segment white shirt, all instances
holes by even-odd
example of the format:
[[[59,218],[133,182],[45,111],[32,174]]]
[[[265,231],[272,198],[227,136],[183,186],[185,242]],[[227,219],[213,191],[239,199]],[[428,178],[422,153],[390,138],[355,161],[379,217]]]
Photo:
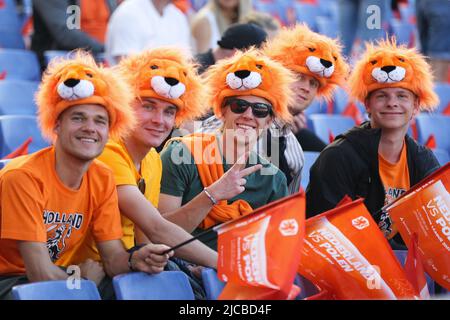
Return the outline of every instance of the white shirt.
[[[191,36],[188,21],[185,15],[176,7],[172,4],[168,4],[163,10],[163,15],[161,16],[154,6],[152,0],[126,0],[113,13],[108,24],[105,47],[106,56],[111,65],[115,64],[114,57],[120,56],[124,56],[144,50],[168,45],[173,46],[178,46],[190,53],[191,51]]]

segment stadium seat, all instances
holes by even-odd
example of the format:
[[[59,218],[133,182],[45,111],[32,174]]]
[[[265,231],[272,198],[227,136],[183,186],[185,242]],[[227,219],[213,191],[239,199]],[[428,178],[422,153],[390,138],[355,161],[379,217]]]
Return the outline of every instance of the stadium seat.
[[[397,259],[403,267],[405,263],[408,253],[408,251],[406,250],[393,250]],[[425,274],[428,288],[429,290],[430,295],[433,295],[435,292],[435,288],[434,281],[427,275],[429,274]]]
[[[305,3],[294,2],[293,7],[295,11],[296,19],[297,22],[305,22],[311,30],[316,31],[317,31],[316,18],[318,16],[321,14],[321,10],[318,6]]]
[[[323,100],[315,99],[312,102],[304,112],[306,116],[307,115],[308,116],[312,114],[322,114],[327,113],[328,108],[327,103],[329,103]]]
[[[1,159],[0,162],[0,170],[4,168],[5,167],[7,163],[11,161],[10,159]]]
[[[53,59],[57,57],[62,57],[69,56],[70,52],[71,51],[57,50],[47,50],[45,51],[44,52],[44,58],[46,65]]]
[[[206,296],[208,300],[217,300],[218,297],[222,291],[226,283],[222,282],[218,277],[216,270],[209,268],[203,268],[202,271],[202,279],[205,291],[206,291]]]
[[[187,277],[182,271],[164,271],[158,274],[154,274],[150,275],[142,272],[136,272],[115,276],[113,279],[113,284],[115,293],[118,300],[194,300],[194,294]]]
[[[416,120],[418,135],[418,142],[424,145],[432,134],[435,138],[436,144],[436,148],[440,149],[444,149],[448,152],[450,152],[450,116],[449,116],[422,113],[416,116]]]
[[[22,36],[19,30],[13,30],[9,31],[1,29],[0,30],[0,48],[16,49],[20,49],[24,50],[25,48],[25,44]]]
[[[409,24],[409,23],[393,19],[390,24],[392,30],[393,36],[394,34],[397,40],[397,43],[406,45],[407,46],[412,46],[413,44],[411,43],[412,35],[414,31],[414,29],[413,25]]]
[[[22,145],[30,136],[33,140],[29,146],[28,151],[30,153],[37,151],[48,146],[50,144],[44,140],[39,130],[35,116],[27,116],[21,115],[17,116],[11,115],[6,116],[0,116],[0,158],[4,157],[12,152]]]
[[[15,0],[1,0],[0,11],[0,29],[7,31],[20,31],[21,25],[19,17],[16,8]]]
[[[0,49],[0,74],[4,74],[4,78],[7,80],[14,79],[18,80],[39,81],[40,79],[40,66],[37,58],[35,53],[31,51],[14,49]]]
[[[331,38],[337,38],[339,30],[338,25],[335,21],[328,17],[323,16],[319,16],[317,17],[316,18],[316,24],[318,32],[318,33],[322,34]]]
[[[89,280],[80,280],[80,284],[79,289],[75,288],[70,288],[66,280],[59,280],[57,281],[48,281],[19,285],[13,287],[12,292],[13,298],[16,300],[101,300],[98,290],[94,282]]]
[[[435,85],[435,91],[439,97],[440,102],[438,108],[435,112],[439,114],[444,112],[445,111],[449,108],[449,110],[446,112],[450,112],[450,87],[450,83],[437,82]]]
[[[306,188],[309,182],[310,170],[311,167],[316,160],[320,153],[318,152],[305,151],[304,153],[305,161],[302,171],[301,186],[305,191],[307,189]]]
[[[450,161],[450,157],[449,152],[445,151],[447,150],[439,149],[434,149],[433,152],[439,162],[441,166],[443,166]]]
[[[331,137],[335,138],[339,134],[343,133],[354,126],[355,122],[353,118],[345,116],[334,114],[315,114],[309,116],[309,123],[308,127],[321,139],[325,142],[331,142],[330,139]]]
[[[334,94],[333,99],[333,113],[336,114],[341,114],[345,109],[349,103],[349,96],[347,92],[345,90],[340,87],[338,87]]]
[[[34,96],[39,84],[38,82],[34,82],[21,80],[4,80],[0,82],[0,115],[36,115],[36,111],[37,109],[34,100]]]

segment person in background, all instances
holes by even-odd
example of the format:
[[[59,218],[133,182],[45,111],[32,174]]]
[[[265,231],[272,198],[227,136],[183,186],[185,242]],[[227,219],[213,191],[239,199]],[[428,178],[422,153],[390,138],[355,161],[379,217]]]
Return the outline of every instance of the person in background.
[[[252,9],[251,4],[251,0],[209,0],[207,4],[193,17],[191,25],[191,30],[195,43],[196,53],[202,53],[217,46],[217,42],[228,27],[233,24],[241,22],[242,17],[249,13]]]
[[[268,40],[269,40],[276,36],[279,31],[280,31],[281,27],[280,22],[276,19],[270,15],[266,13],[257,11],[252,11],[246,15],[242,19],[242,23],[248,23],[256,25],[263,29],[267,32],[268,36]]]
[[[173,4],[171,0],[125,0],[117,9],[112,16],[108,24],[105,47],[106,57],[111,66],[118,63],[122,57],[148,49],[169,45],[178,46],[182,50],[188,53],[191,51],[191,37],[187,18],[184,13]]]
[[[62,50],[69,51],[80,48],[89,50],[95,54],[102,53],[104,49],[106,30],[108,22],[112,13],[121,2],[117,0],[99,0],[95,1],[89,0],[33,0],[33,21],[34,31],[32,36],[31,49],[36,52],[43,71],[46,65],[44,52],[48,50]],[[79,16],[76,16],[77,11],[70,11],[71,15],[67,12],[70,6],[76,6],[80,9]],[[81,25],[71,25],[76,23],[78,20]]]

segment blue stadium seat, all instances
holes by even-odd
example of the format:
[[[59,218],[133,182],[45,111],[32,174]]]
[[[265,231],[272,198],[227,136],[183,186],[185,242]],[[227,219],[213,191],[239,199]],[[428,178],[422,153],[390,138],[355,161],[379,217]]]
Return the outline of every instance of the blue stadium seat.
[[[434,149],[433,152],[439,162],[441,166],[443,166],[450,161],[450,157],[449,152],[443,149]]]
[[[113,284],[116,296],[118,300],[194,300],[194,294],[187,277],[182,271],[164,271],[160,273],[151,275],[141,272],[136,272],[115,276],[113,279]]]
[[[343,133],[354,126],[355,122],[353,118],[345,116],[334,114],[315,114],[310,116],[309,117],[310,124],[309,128],[321,139],[325,142],[329,142],[330,138],[330,133],[335,137],[339,134]]]
[[[438,109],[434,112],[438,113],[442,113],[449,105],[450,107],[450,83],[437,82],[435,85],[435,91],[439,97],[440,101]]]
[[[0,159],[0,170],[4,168],[5,167],[7,163],[11,161],[11,159]]]
[[[70,51],[58,50],[48,50],[44,51],[44,59],[46,64],[48,65],[49,62],[53,59],[57,57],[63,57],[70,56]]]
[[[39,81],[41,77],[40,66],[37,57],[35,53],[31,51],[14,49],[0,49],[0,74],[5,73],[6,78],[7,80],[14,79],[18,80]]]
[[[0,48],[19,49],[25,50],[25,44],[22,36],[20,32],[21,31],[15,30],[8,31],[6,30],[0,29]]]
[[[31,153],[46,147],[50,144],[42,138],[35,116],[19,116],[9,115],[7,116],[0,116],[0,158],[2,158],[15,150],[19,147],[30,137],[33,139],[28,149],[29,153]]]
[[[443,149],[450,153],[450,116],[448,116],[422,113],[416,116],[416,120],[418,133],[418,140],[420,144],[425,144],[428,138],[433,134],[435,138],[436,144],[436,148]]]
[[[16,31],[20,32],[21,25],[19,17],[16,9],[16,5],[14,0],[1,0],[2,4],[0,7],[0,28],[1,30],[10,31]]]
[[[403,267],[405,264],[408,252],[407,250],[393,250],[397,259]],[[429,274],[425,274],[426,276],[427,285],[429,290],[430,295],[433,295],[435,292],[435,288],[434,281],[427,275]]]
[[[337,38],[339,30],[338,25],[336,21],[328,17],[323,16],[319,16],[317,17],[316,18],[316,24],[318,32],[319,33],[327,36],[331,38]]]
[[[349,96],[348,94],[345,90],[340,87],[338,87],[335,92],[333,98],[333,113],[336,114],[340,114],[344,111],[347,106],[349,102]]]
[[[318,6],[305,3],[294,2],[293,7],[295,11],[296,19],[297,22],[305,22],[311,30],[316,31],[317,31],[316,18],[318,16],[321,14],[321,10]]]
[[[57,281],[46,281],[20,285],[13,287],[12,292],[13,298],[16,300],[101,300],[98,290],[94,282],[89,280],[80,280],[80,285],[79,289],[75,288],[69,288],[66,280],[59,280]]]
[[[318,152],[306,151],[304,152],[305,162],[302,170],[301,187],[305,190],[307,189],[306,188],[309,182],[310,173],[310,169],[312,165],[313,165],[320,153]]]
[[[397,43],[402,44],[404,44],[408,46],[412,45],[411,40],[411,35],[413,34],[414,30],[414,26],[406,22],[401,21],[394,19],[392,19],[390,25],[392,30],[393,36],[394,34],[397,40]]]
[[[318,99],[314,99],[312,102],[304,112],[306,116],[307,115],[308,116],[312,114],[322,114],[327,113],[327,108],[328,110],[327,104],[328,102]]]
[[[0,115],[36,115],[37,108],[34,101],[34,96],[39,84],[38,82],[34,82],[21,80],[4,80],[0,82]]]
[[[217,300],[219,296],[226,284],[219,279],[216,270],[209,268],[203,268],[202,271],[202,279],[204,287],[206,292],[206,296],[208,300]]]

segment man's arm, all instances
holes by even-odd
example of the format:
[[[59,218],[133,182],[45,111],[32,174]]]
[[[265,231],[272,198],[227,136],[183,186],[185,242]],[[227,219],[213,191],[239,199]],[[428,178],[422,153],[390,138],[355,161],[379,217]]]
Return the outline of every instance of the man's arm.
[[[181,207],[181,197],[173,196],[161,193],[159,203],[159,209],[165,218],[181,226],[189,232],[194,231],[207,215],[212,208],[213,204],[204,191],[203,191],[189,202]],[[263,167],[259,164],[245,169],[245,161],[238,161],[218,180],[206,189],[216,201],[228,200],[245,191],[245,177],[261,169]]]
[[[148,244],[136,251],[132,253],[131,262],[131,271],[128,264],[130,254],[124,248],[121,240],[111,240],[96,243],[100,253],[104,267],[106,272],[111,278],[119,274],[127,273],[133,271],[140,271],[152,274],[162,272],[168,260],[173,255],[173,251],[167,254],[161,254],[170,248],[165,245]]]
[[[179,226],[164,219],[152,204],[144,197],[136,186],[128,185],[122,185],[117,187],[119,202],[120,213],[126,216],[138,226],[153,243],[163,243],[172,247],[193,237]],[[206,246],[199,241],[195,241],[176,250],[176,255],[179,257],[197,264],[216,268],[217,264],[217,253]]]
[[[24,262],[27,277],[30,282],[68,279],[68,275],[60,268],[53,264],[51,260],[45,243],[24,241],[18,241],[18,247]]]

